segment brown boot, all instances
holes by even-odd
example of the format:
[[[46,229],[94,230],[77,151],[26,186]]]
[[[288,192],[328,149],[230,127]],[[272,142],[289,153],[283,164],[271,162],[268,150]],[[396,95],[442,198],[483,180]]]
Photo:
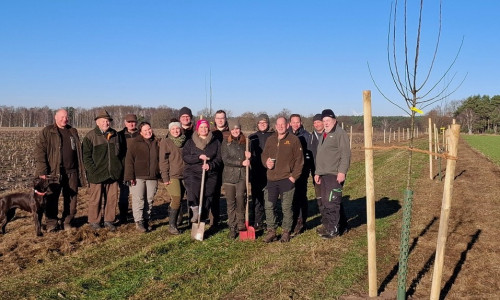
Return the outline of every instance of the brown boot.
[[[291,237],[290,236],[290,232],[288,231],[283,231],[280,241],[280,242],[285,243],[285,242],[289,242]]]
[[[263,242],[268,243],[272,242],[277,240],[276,231],[275,229],[268,229],[266,234],[263,240]]]

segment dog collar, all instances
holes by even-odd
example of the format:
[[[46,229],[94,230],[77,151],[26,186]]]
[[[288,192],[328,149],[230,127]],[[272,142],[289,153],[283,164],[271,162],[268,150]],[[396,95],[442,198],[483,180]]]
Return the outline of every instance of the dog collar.
[[[36,194],[40,196],[44,196],[46,193],[47,192],[42,192],[44,193],[37,191],[36,189],[34,190],[35,194]]]

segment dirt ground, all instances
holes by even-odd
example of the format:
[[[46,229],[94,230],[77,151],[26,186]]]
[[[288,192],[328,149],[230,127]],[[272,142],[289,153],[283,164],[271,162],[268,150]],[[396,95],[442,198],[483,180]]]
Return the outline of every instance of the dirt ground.
[[[452,299],[500,299],[500,294],[500,240],[499,202],[500,188],[500,168],[469,147],[464,141],[460,140],[454,185],[453,196],[442,280],[441,298]],[[18,273],[31,266],[64,256],[80,248],[99,243],[111,236],[126,235],[135,230],[133,223],[122,226],[114,234],[102,230],[97,236],[86,226],[86,189],[81,189],[76,224],[79,229],[69,232],[44,233],[42,238],[36,238],[31,215],[24,212],[18,212],[16,218],[7,225],[7,234],[0,237],[0,277],[12,273]],[[443,182],[437,178],[432,181],[425,174],[415,184],[413,214],[410,242],[410,252],[409,269],[407,282],[408,296],[414,299],[428,298],[431,288],[431,284],[443,189]],[[399,243],[400,225],[393,227],[383,245],[379,244],[377,249],[378,289],[384,299],[394,298],[397,287],[397,264],[399,253]],[[164,189],[160,189],[156,199],[154,225],[159,226],[165,224],[166,211],[168,199]],[[361,282],[352,287],[348,294],[354,295],[344,299],[360,299],[366,291],[366,282]],[[362,159],[363,153],[359,147],[353,151],[354,160]],[[423,174],[430,173],[427,169]]]

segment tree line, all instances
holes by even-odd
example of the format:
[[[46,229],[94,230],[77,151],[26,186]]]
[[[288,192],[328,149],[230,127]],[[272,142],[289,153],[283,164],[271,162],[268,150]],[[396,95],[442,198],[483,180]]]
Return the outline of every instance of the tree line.
[[[438,106],[423,116],[416,117],[416,126],[423,132],[428,123],[427,118],[431,117],[438,127],[446,126],[452,123],[452,119],[456,118],[461,125],[463,131],[473,133],[482,133],[487,132],[498,133],[498,126],[500,122],[500,96],[478,96],[469,96],[466,100],[454,101]],[[126,114],[132,113],[138,116],[139,122],[145,120],[150,122],[153,128],[167,128],[171,119],[178,118],[179,109],[166,106],[150,107],[123,105],[113,105],[100,107],[87,108],[63,107],[68,110],[71,125],[78,128],[91,128],[95,126],[94,119],[99,109],[105,108],[114,119],[113,126],[119,130],[123,124],[123,119]],[[56,110],[47,106],[27,108],[1,105],[0,110],[0,127],[43,127],[52,123]],[[373,116],[373,128],[380,131],[401,128],[408,128],[410,124],[410,118],[406,116]],[[245,112],[238,116],[233,114],[230,109],[225,109],[228,118],[239,118],[243,130],[251,131],[256,129],[255,117],[266,112]],[[354,132],[363,132],[363,116],[337,116],[338,122],[348,128],[352,127]],[[269,116],[272,123],[279,116],[289,117],[293,112],[284,107],[279,113]],[[305,128],[310,131],[313,129],[312,122],[313,115],[301,116]],[[212,122],[214,113],[210,112],[207,108],[195,113],[195,117],[202,115]],[[319,113],[322,108],[317,108]]]

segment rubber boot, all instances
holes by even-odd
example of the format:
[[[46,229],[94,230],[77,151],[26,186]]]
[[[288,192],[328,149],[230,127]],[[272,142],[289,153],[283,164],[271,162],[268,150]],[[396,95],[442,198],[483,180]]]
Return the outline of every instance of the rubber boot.
[[[190,208],[192,211],[191,223],[198,223],[199,207],[200,206],[191,206]]]
[[[169,229],[168,229],[171,234],[176,235],[180,234],[180,233],[177,228],[177,219],[179,210],[177,209],[178,210],[170,208],[169,209]]]
[[[176,226],[178,227],[182,225],[183,219],[183,213],[182,204],[178,210],[177,209],[178,214],[177,212]]]

